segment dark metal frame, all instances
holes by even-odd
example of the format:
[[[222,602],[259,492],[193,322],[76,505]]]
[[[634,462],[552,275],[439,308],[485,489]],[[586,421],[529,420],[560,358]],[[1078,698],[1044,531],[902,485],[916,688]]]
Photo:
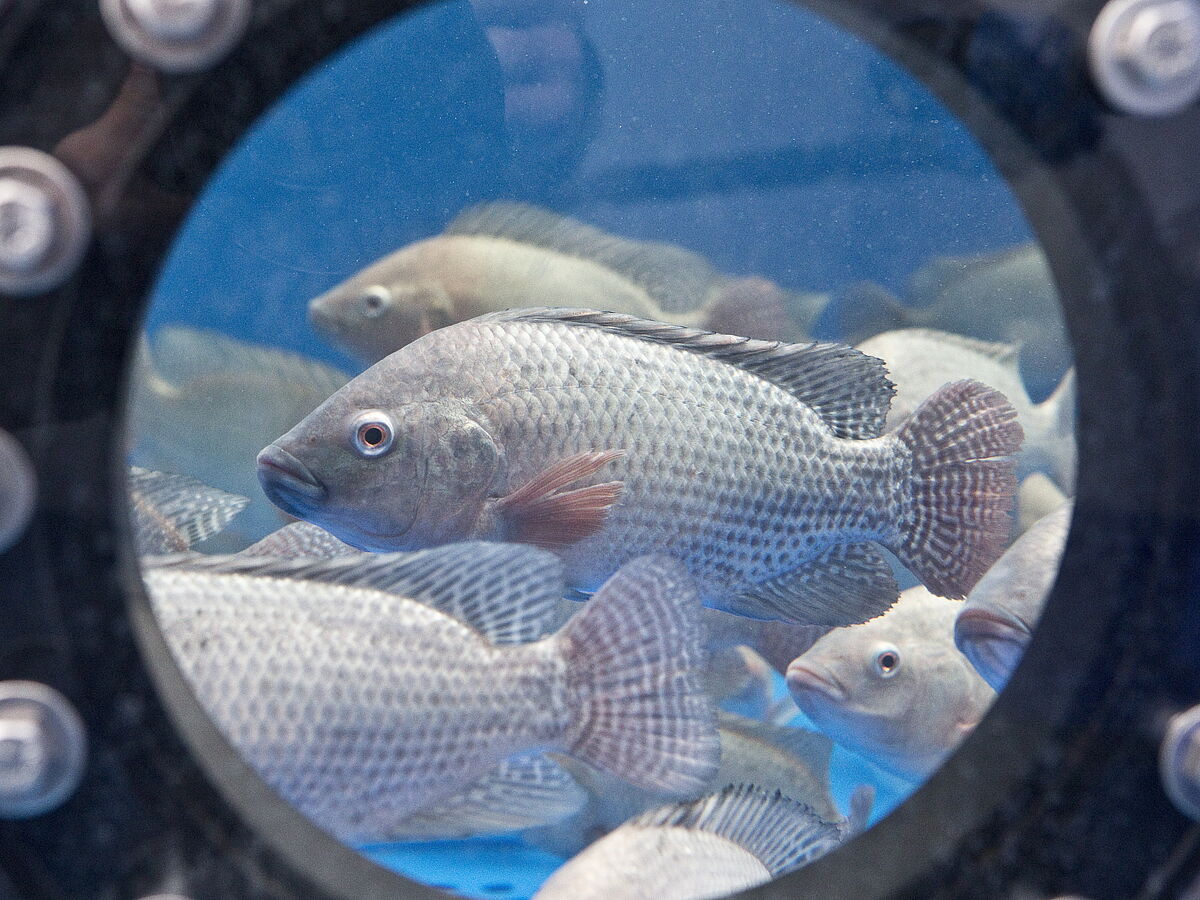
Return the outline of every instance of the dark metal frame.
[[[1053,598],[1026,659],[988,717],[940,771],[881,825],[819,863],[745,895],[755,897],[1041,897],[1070,892],[1103,899],[1177,894],[1200,865],[1200,830],[1173,810],[1160,786],[1155,759],[1165,717],[1200,700],[1200,428],[1200,154],[1200,108],[1156,121],[1115,115],[1095,95],[1086,71],[1086,35],[1100,4],[1043,0],[819,0],[819,10],[849,25],[914,70],[974,131],[1009,180],[1050,256],[1076,349],[1080,395],[1080,471],[1075,525]],[[146,296],[179,219],[214,167],[254,118],[317,61],[409,3],[363,0],[260,0],[247,38],[212,72],[166,80],[160,114],[137,170],[108,185],[92,248],[76,278],[49,296],[0,300],[0,425],[14,433],[36,461],[41,487],[37,516],[22,542],[0,558],[0,677],[44,680],[73,699],[88,726],[92,754],[83,786],[62,808],[34,820],[0,824],[0,895],[123,897],[172,889],[197,897],[435,897],[434,889],[402,881],[320,833],[254,776],[208,720],[180,677],[155,626],[129,545],[121,453],[123,378]],[[0,9],[0,142],[51,150],[63,136],[95,119],[112,99],[128,62],[105,32],[94,3],[20,0]]]

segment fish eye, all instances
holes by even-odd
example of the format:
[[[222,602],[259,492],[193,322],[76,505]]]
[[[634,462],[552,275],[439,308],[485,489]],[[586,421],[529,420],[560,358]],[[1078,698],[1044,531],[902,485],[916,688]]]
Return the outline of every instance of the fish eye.
[[[364,457],[380,457],[392,449],[395,437],[394,427],[388,414],[380,410],[368,410],[356,417],[351,428],[351,440],[355,450]]]
[[[373,317],[382,314],[391,299],[389,290],[381,286],[371,286],[361,295],[360,300],[366,315]]]
[[[874,671],[883,678],[893,677],[899,670],[901,663],[901,657],[897,648],[892,645],[884,645],[877,648],[873,660]]]

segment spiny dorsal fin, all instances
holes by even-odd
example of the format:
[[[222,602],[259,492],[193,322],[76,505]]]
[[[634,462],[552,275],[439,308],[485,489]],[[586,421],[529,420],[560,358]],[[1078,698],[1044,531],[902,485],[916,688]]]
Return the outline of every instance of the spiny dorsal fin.
[[[749,739],[761,741],[778,747],[802,760],[820,778],[828,778],[833,741],[821,733],[798,727],[777,725],[747,718],[718,710],[718,724],[720,729],[733,732]]]
[[[152,545],[142,548],[140,552],[150,552],[189,548],[219,532],[249,503],[249,499],[211,487],[189,476],[158,472],[130,466],[129,477],[129,488],[135,508],[135,517],[139,522],[138,532],[141,537],[141,517],[147,516],[177,533],[185,544],[185,548]]]
[[[844,345],[828,343],[788,344],[710,332],[695,328],[652,321],[627,314],[578,309],[526,308],[484,315],[475,322],[516,321],[545,322],[595,328],[640,340],[667,345],[733,365],[768,381],[785,390],[816,411],[838,437],[864,439],[880,435],[894,391],[883,362]]]
[[[356,555],[365,553],[344,542],[329,532],[310,522],[296,521],[278,529],[240,552],[239,556],[294,558],[327,558]]]
[[[774,877],[798,868],[837,847],[843,839],[843,830],[836,824],[825,821],[807,805],[786,797],[777,791],[770,795],[755,785],[730,785],[719,792],[690,803],[665,806],[642,814],[629,821],[628,825],[644,827],[676,827],[707,832],[724,838],[740,846],[758,858]]]
[[[494,644],[518,644],[538,640],[561,623],[559,601],[565,585],[562,564],[555,555],[529,546],[478,542],[467,542],[408,553],[381,553],[322,559],[285,559],[268,557],[206,556],[151,561],[147,564],[221,573],[315,581],[384,591],[428,604],[478,630]]]
[[[638,285],[655,300],[663,311],[674,313],[694,310],[704,304],[709,289],[724,280],[702,256],[675,245],[625,239],[548,210],[516,202],[499,201],[475,206],[462,211],[446,228],[445,235],[499,237],[602,264]]]
[[[966,351],[975,353],[1018,371],[1021,348],[1021,343],[993,342],[935,329],[919,328],[893,330],[890,335],[897,337],[906,336],[956,346]]]

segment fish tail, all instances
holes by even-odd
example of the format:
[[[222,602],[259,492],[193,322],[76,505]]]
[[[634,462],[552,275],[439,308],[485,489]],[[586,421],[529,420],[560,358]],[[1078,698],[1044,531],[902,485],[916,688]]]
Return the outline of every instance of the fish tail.
[[[911,452],[910,492],[911,506],[902,514],[902,536],[890,549],[933,593],[950,598],[962,598],[1002,553],[1012,529],[1010,519],[1016,491],[1015,461],[1010,457],[1019,450],[1024,436],[1012,406],[1001,393],[978,382],[964,379],[944,386],[927,399],[894,434]]]
[[[565,750],[576,757],[643,788],[683,796],[700,792],[715,774],[719,760],[719,740],[713,708],[700,680],[705,658],[699,599],[683,565],[664,555],[638,558],[619,569],[557,636],[567,668],[567,687],[574,718],[567,731]]]

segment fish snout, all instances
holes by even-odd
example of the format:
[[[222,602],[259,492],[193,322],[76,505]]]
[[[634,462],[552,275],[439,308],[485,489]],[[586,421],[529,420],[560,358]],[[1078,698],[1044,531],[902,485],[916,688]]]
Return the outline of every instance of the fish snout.
[[[981,607],[967,607],[959,613],[955,626],[955,642],[957,647],[970,661],[975,668],[994,689],[1000,690],[1019,661],[1032,635],[1027,625],[1016,618],[1003,615]]]
[[[284,511],[299,517],[328,498],[328,489],[303,462],[276,444],[270,444],[259,453],[256,460],[258,479],[267,497]]]
[[[799,702],[799,695],[817,693],[835,702],[840,702],[846,699],[848,694],[844,686],[833,673],[818,665],[804,661],[802,656],[789,664],[786,674],[786,683],[794,698]]]
[[[338,313],[337,305],[324,295],[311,299],[308,306],[308,314],[309,322],[318,333],[327,338],[338,338],[346,331],[346,324],[343,319]]]

